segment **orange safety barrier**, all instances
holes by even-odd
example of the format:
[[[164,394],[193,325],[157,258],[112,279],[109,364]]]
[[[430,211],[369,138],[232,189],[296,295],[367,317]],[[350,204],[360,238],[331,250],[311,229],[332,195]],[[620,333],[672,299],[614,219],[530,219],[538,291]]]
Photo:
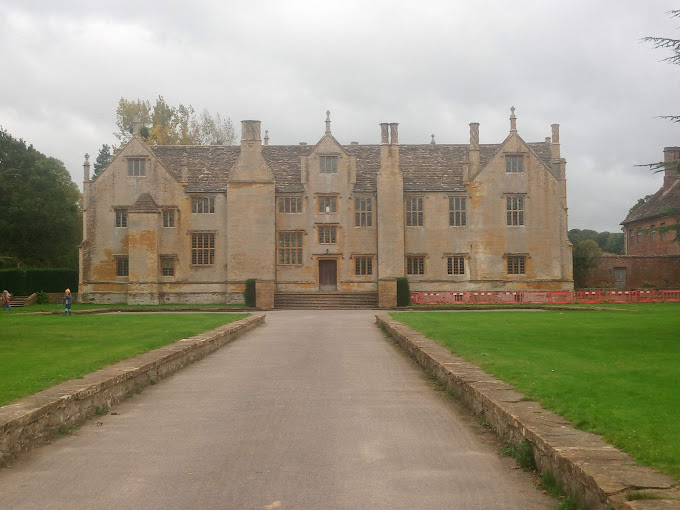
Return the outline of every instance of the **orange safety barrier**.
[[[476,292],[474,293],[469,293],[470,298],[472,303],[479,304],[493,304],[495,301],[495,293],[491,292],[485,292],[487,293],[482,292],[480,293]]]
[[[541,304],[550,303],[550,293],[544,292],[523,292],[522,302],[526,303],[535,304]]]
[[[412,305],[413,304],[423,304],[422,298],[422,294],[420,293],[411,292],[410,295]]]
[[[439,293],[422,293],[423,298],[423,304],[439,304],[441,301],[441,297]]]
[[[640,290],[631,292],[631,302],[657,302],[658,300],[657,294],[655,290]]]
[[[468,303],[469,299],[467,293],[462,293],[451,292],[447,293],[444,293],[443,298],[441,302],[448,304],[463,304]]]
[[[634,294],[628,291],[608,291],[605,296],[605,301],[609,303],[628,303],[634,301]]]
[[[573,304],[575,301],[575,297],[574,293],[570,292],[549,292],[548,295],[548,302],[552,304]]]
[[[502,304],[508,304],[521,303],[523,298],[522,293],[518,292],[497,292],[495,302]]]
[[[660,300],[664,302],[680,302],[680,290],[660,290]]]
[[[576,302],[582,304],[604,303],[604,294],[600,291],[583,291],[577,293],[576,298]]]

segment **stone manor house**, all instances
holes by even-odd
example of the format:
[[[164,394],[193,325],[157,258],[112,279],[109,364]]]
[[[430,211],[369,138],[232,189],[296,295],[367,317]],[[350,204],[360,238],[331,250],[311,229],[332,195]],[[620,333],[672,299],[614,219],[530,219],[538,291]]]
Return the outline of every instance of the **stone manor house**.
[[[257,279],[257,308],[273,308],[278,296],[296,293],[374,294],[380,307],[396,305],[396,278],[407,276],[412,291],[472,292],[573,289],[571,245],[568,240],[565,161],[560,155],[559,125],[552,124],[552,136],[529,144],[518,135],[513,107],[508,136],[500,143],[480,144],[479,123],[471,123],[469,144],[430,143],[421,145],[399,145],[397,123],[380,123],[379,145],[341,144],[333,135],[328,111],[324,133],[315,145],[270,146],[267,133],[262,141],[260,121],[243,121],[241,146],[162,146],[146,144],[139,134],[140,124],[133,125],[133,137],[95,180],[91,180],[88,158],[84,163],[84,238],[80,248],[80,302],[153,304],[242,302],[246,278]]]

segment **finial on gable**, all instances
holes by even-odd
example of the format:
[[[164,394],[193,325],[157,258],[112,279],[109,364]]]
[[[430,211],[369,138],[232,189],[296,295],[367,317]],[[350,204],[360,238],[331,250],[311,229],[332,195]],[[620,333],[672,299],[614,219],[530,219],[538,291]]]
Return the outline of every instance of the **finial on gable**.
[[[511,108],[510,124],[511,128],[511,132],[515,132],[517,131],[516,124],[515,108],[513,105]]]
[[[431,134],[431,140],[430,144],[433,145],[435,145],[436,144],[435,139],[435,135],[433,134]]]
[[[141,116],[137,116],[133,119],[132,124],[132,135],[135,136],[139,136],[142,125]]]
[[[265,130],[264,144],[266,147],[269,143],[269,141],[268,130]]]
[[[325,120],[326,125],[326,129],[325,134],[329,135],[331,134],[331,130],[330,126],[331,122],[330,117],[330,112],[331,111],[327,110],[326,115],[326,122]]]
[[[90,164],[89,160],[90,156],[87,152],[84,157],[85,157],[85,160],[83,164],[84,176],[84,181],[89,183],[90,179]]]

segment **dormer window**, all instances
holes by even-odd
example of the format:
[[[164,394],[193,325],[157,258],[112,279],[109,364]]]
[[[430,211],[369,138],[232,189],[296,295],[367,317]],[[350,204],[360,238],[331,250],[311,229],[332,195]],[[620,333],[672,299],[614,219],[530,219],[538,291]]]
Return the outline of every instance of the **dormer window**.
[[[145,158],[128,158],[128,176],[145,176]]]
[[[338,160],[338,156],[319,156],[320,164],[320,173],[337,173]]]

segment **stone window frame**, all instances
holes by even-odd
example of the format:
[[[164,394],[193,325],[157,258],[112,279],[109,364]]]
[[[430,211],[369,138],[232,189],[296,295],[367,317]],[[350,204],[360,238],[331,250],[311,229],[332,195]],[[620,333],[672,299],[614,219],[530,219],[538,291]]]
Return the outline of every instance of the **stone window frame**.
[[[405,222],[407,227],[424,227],[424,199],[423,195],[406,195],[404,201]]]
[[[504,256],[506,259],[506,265],[507,275],[526,275],[526,269],[527,265],[528,255],[524,254],[507,254]]]
[[[142,177],[146,176],[146,162],[148,158],[144,156],[127,156],[128,168],[128,176],[138,177]]]
[[[660,242],[664,242],[666,239],[666,231],[662,230],[665,226],[665,222],[661,222],[659,226],[659,240]]]
[[[525,155],[522,153],[505,153],[506,170],[506,174],[516,174],[525,173],[524,163],[524,159]]]
[[[629,245],[631,246],[635,245],[635,238],[636,240],[635,231],[632,229],[630,229],[628,233],[629,235]]]
[[[421,254],[422,255],[407,255],[405,258],[405,270],[407,275],[425,275],[425,262],[426,256]]]
[[[317,225],[318,235],[318,243],[324,245],[332,245],[337,244],[338,232],[338,225]]]
[[[339,159],[339,155],[327,154],[325,155],[319,155],[319,165],[320,173],[325,174],[338,174]]]
[[[215,196],[195,196],[191,198],[191,210],[192,214],[215,214]]]
[[[506,204],[506,222],[507,226],[516,227],[521,227],[526,225],[526,194],[518,193],[505,194]]]
[[[282,196],[277,198],[278,204],[278,212],[282,214],[298,214],[302,213],[302,196]]]
[[[337,213],[337,208],[339,195],[335,194],[321,194],[317,196],[317,212],[320,214],[333,214]]]
[[[639,245],[642,243],[643,239],[643,233],[642,229],[638,229],[637,232],[637,244]]]
[[[115,215],[115,219],[114,226],[117,228],[128,228],[128,208],[114,208]]]
[[[160,255],[160,268],[162,277],[176,277],[175,265],[175,261],[177,257],[174,255]]]
[[[466,195],[452,195],[448,197],[449,203],[449,226],[460,227],[467,227],[467,204],[468,200]]]
[[[466,269],[467,265],[466,260],[467,256],[464,254],[447,254],[445,256],[447,260],[447,276],[464,276],[466,273]]]
[[[359,228],[368,227],[373,227],[373,196],[356,196],[354,199],[354,203],[355,215],[354,226]]]
[[[300,230],[286,230],[277,232],[277,265],[298,266],[303,264],[302,256],[303,254],[303,241],[304,231]]]
[[[191,267],[199,267],[214,266],[215,262],[216,242],[216,231],[190,231],[191,239]]]
[[[167,208],[162,210],[163,222],[163,228],[175,228],[175,208]]]
[[[656,234],[655,225],[651,225],[650,228],[650,244],[652,244],[656,242]]]
[[[129,257],[126,255],[115,255],[114,258],[116,266],[116,278],[125,277],[129,277]]]
[[[354,261],[354,272],[355,276],[373,276],[373,265],[374,267],[373,259],[374,259],[373,255],[353,255]]]

